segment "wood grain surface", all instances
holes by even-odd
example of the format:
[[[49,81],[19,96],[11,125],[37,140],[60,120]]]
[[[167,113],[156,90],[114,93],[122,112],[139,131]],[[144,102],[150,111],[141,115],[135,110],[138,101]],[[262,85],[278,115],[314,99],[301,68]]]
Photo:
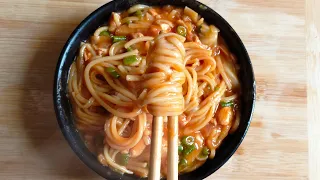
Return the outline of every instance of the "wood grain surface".
[[[320,148],[320,133],[319,129],[320,125],[320,1],[312,0],[307,0],[306,3],[306,47],[307,57],[306,61],[307,67],[307,83],[308,87],[307,96],[308,106],[307,104],[308,112],[308,126],[309,148],[309,179],[314,180],[320,180],[320,154],[319,156]]]
[[[252,124],[244,141],[236,153],[225,165],[207,179],[230,180],[300,180],[309,179],[320,180],[319,170],[320,166],[318,153],[320,152],[319,133],[315,125],[320,125],[319,118],[320,95],[319,90],[320,82],[319,77],[320,67],[319,60],[320,48],[319,31],[320,27],[319,18],[319,3],[314,0],[270,0],[266,1],[246,0],[201,0],[223,16],[236,30],[244,42],[252,60],[257,82],[257,101]],[[102,179],[79,160],[65,141],[58,127],[53,109],[52,92],[54,70],[61,49],[73,29],[91,12],[106,2],[102,0],[93,0],[89,1],[79,0],[0,0],[0,144],[0,179],[9,180],[19,179],[38,180],[90,179],[95,180]]]

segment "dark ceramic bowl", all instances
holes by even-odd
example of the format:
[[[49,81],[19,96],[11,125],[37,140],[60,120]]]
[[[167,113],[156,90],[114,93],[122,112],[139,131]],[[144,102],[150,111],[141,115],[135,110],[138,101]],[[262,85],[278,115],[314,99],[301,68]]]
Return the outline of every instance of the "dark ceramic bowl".
[[[230,48],[231,52],[238,58],[240,66],[240,78],[242,86],[242,91],[241,102],[242,106],[241,111],[241,120],[240,125],[236,132],[225,139],[217,151],[214,159],[206,161],[204,165],[192,172],[180,175],[178,179],[203,179],[210,175],[222,166],[235,152],[245,136],[250,124],[255,100],[255,81],[252,66],[247,52],[241,40],[232,27],[219,15],[213,10],[203,4],[193,0],[115,0],[104,5],[89,15],[74,31],[64,46],[57,64],[55,75],[53,96],[54,100],[54,106],[56,114],[61,130],[69,144],[74,151],[83,162],[97,173],[103,177],[110,180],[125,179],[133,180],[134,179],[139,179],[136,175],[122,175],[114,171],[107,167],[102,166],[97,159],[86,147],[74,125],[72,110],[68,96],[67,84],[69,72],[69,68],[77,55],[79,47],[81,42],[88,39],[91,34],[101,25],[107,21],[111,13],[115,11],[124,11],[136,4],[144,4],[156,6],[170,5],[181,6],[181,7],[188,6],[200,14],[208,24],[212,24],[220,29],[220,34],[224,39]]]

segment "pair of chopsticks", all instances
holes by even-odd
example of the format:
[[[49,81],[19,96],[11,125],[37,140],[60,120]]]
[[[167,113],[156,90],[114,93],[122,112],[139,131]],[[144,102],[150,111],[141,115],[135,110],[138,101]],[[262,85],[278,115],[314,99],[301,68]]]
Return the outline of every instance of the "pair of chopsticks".
[[[149,180],[160,180],[161,158],[162,141],[163,125],[163,121],[164,117],[160,116],[157,116],[153,118],[152,129],[151,153],[150,157],[149,176],[148,174]],[[167,179],[170,180],[178,180],[178,116],[170,116],[168,119],[168,125],[167,123],[168,133],[168,154],[167,158],[168,164],[167,168],[168,166],[167,172],[168,170]]]

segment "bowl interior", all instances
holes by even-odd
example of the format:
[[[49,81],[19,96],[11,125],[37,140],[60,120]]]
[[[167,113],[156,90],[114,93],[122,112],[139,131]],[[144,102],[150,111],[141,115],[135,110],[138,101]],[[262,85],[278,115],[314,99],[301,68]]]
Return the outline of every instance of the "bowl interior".
[[[187,6],[199,13],[205,20],[208,24],[212,24],[220,29],[220,34],[224,39],[228,45],[231,51],[238,59],[240,66],[240,79],[242,88],[241,105],[241,121],[239,127],[235,133],[227,136],[217,151],[214,159],[208,160],[200,167],[196,170],[179,176],[179,179],[202,179],[210,175],[222,166],[232,155],[236,150],[242,141],[250,124],[255,98],[255,84],[252,66],[247,52],[241,40],[231,26],[219,15],[214,11],[203,4],[193,0],[128,0],[117,0],[106,4],[95,11],[86,18],[74,31],[65,45],[61,53],[56,69],[54,89],[54,102],[55,110],[59,125],[64,135],[71,147],[82,161],[101,176],[108,179],[139,179],[134,175],[121,175],[107,167],[102,166],[97,160],[95,156],[87,149],[78,132],[75,128],[73,121],[74,119],[71,106],[69,102],[67,86],[69,68],[77,55],[80,43],[88,38],[101,24],[106,24],[112,12],[117,11],[124,11],[136,4],[143,4],[156,6],[173,5],[182,7]]]

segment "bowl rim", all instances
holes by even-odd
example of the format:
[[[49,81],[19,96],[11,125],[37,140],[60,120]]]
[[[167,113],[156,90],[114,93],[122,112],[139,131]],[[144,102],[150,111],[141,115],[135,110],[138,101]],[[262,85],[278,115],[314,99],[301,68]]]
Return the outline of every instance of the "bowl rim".
[[[91,155],[84,152],[77,145],[74,138],[71,133],[72,129],[69,126],[65,121],[64,109],[61,104],[61,99],[64,94],[61,90],[61,85],[59,81],[61,79],[62,69],[63,64],[66,62],[66,54],[72,46],[73,43],[84,26],[91,21],[93,16],[105,10],[105,8],[119,0],[113,0],[109,2],[104,4],[95,10],[86,17],[73,31],[66,42],[62,49],[56,66],[54,78],[53,95],[53,99],[55,112],[58,123],[61,131],[68,143],[71,148],[82,162],[102,177],[106,178],[105,174],[98,168],[96,163],[91,161],[90,158]],[[252,63],[248,53],[242,41],[239,36],[236,32],[227,21],[214,10],[208,6],[202,3],[195,0],[187,0],[192,1],[209,9],[216,16],[232,31],[242,49],[242,53],[244,54],[245,58],[248,62],[249,72],[251,78],[252,84],[252,101],[247,103],[251,104],[250,111],[250,115],[248,120],[247,125],[241,137],[237,143],[232,151],[226,156],[222,162],[210,170],[205,174],[199,177],[199,179],[204,179],[212,174],[226,163],[239,147],[243,140],[246,135],[251,123],[255,106],[256,96],[256,85],[254,73]],[[124,176],[116,172],[115,173],[119,175],[116,179],[126,178]],[[139,1],[132,4],[144,4]],[[179,0],[183,2],[185,0]],[[99,166],[103,166],[100,163]]]

